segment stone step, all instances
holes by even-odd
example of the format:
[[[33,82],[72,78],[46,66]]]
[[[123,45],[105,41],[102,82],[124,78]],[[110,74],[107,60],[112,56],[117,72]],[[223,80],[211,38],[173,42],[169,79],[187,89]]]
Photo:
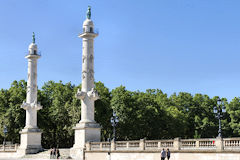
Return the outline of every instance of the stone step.
[[[26,160],[29,159],[50,159],[50,151],[52,150],[48,149],[46,150],[45,150],[36,154],[30,154],[26,155],[20,159]],[[71,159],[70,156],[70,149],[59,149],[60,155],[60,159]]]

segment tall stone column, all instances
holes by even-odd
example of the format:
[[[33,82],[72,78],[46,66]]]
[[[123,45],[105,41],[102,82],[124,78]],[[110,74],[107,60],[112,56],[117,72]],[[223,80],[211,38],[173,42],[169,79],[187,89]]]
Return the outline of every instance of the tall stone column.
[[[24,57],[28,59],[28,73],[27,88],[27,92],[26,103],[25,100],[21,106],[21,108],[22,108],[26,110],[26,121],[24,129],[20,132],[21,136],[21,142],[20,146],[18,150],[18,153],[22,155],[34,153],[36,153],[42,150],[41,141],[41,136],[42,132],[40,130],[37,126],[37,110],[43,109],[42,108],[42,106],[38,103],[37,102],[37,60],[41,57],[38,53],[37,46],[35,43],[35,36],[33,32],[33,41],[29,46],[29,51],[27,55]]]
[[[81,99],[81,119],[79,123],[74,127],[75,131],[75,143],[73,147],[70,152],[71,156],[74,158],[82,159],[83,157],[83,150],[85,147],[85,143],[89,141],[100,141],[100,125],[94,121],[94,103],[99,97],[97,92],[94,88],[94,38],[98,36],[98,34],[94,32],[94,25],[92,20],[91,19],[91,9],[89,6],[87,14],[87,19],[84,21],[83,26],[83,33],[78,36],[83,39],[82,46],[82,86],[81,90],[78,90],[76,96],[79,99]]]

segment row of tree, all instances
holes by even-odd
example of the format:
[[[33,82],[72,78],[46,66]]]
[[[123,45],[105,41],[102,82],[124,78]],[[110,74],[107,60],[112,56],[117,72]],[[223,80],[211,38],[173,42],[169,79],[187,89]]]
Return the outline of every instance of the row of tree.
[[[102,127],[101,139],[104,141],[112,134],[112,127],[110,121],[113,110],[116,111],[119,121],[116,132],[117,140],[129,140],[145,138],[148,139],[166,139],[178,137],[187,138],[193,138],[216,137],[218,129],[218,121],[213,112],[213,107],[217,105],[217,101],[218,97],[211,98],[207,95],[197,94],[193,95],[183,92],[169,96],[158,89],[149,89],[144,92],[136,91],[129,91],[123,86],[117,87],[111,91],[100,82],[96,82],[96,88],[101,98],[95,102],[95,119]],[[38,127],[43,130],[42,139],[42,144],[44,148],[48,148],[52,146],[67,147],[73,146],[74,134],[74,130],[72,129],[81,118],[81,101],[75,98],[76,90],[82,86],[76,86],[69,83],[64,84],[60,81],[59,83],[49,81],[42,86],[38,93],[38,100],[44,108],[38,112]],[[25,111],[19,107],[26,98],[26,82],[22,80],[20,81],[14,81],[9,89],[0,89],[0,141],[3,141],[4,136],[3,131],[3,126],[6,125],[8,129],[6,140],[15,143],[19,143],[20,137],[19,132],[25,125]],[[223,136],[228,137],[239,136],[240,132],[240,98],[234,98],[230,103],[224,98],[222,99],[227,110],[223,117],[222,122]]]

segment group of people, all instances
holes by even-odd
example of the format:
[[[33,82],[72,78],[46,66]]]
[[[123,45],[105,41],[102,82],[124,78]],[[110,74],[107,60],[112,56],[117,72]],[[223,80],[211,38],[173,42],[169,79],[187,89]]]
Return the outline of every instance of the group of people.
[[[50,159],[57,159],[55,158],[59,159],[60,157],[60,152],[58,148],[51,148],[50,153]],[[166,152],[164,149],[164,147],[161,152],[161,160],[165,160],[165,159],[167,156],[167,160],[170,160],[170,157],[171,153],[168,147]],[[110,157],[110,152],[108,153],[109,155]]]
[[[167,160],[170,160],[170,157],[171,153],[169,149],[167,147],[167,151],[164,150],[164,147],[161,152],[161,160],[165,160],[166,156],[167,158]]]
[[[60,152],[58,148],[51,148],[50,153],[50,159],[57,159],[55,158],[59,159],[60,157]]]

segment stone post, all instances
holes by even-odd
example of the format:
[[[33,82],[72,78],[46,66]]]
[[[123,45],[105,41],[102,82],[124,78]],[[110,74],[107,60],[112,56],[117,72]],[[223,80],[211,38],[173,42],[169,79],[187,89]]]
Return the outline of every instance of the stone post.
[[[86,143],[86,151],[90,151],[91,149],[91,145],[89,141]]]
[[[217,137],[215,143],[216,147],[216,151],[219,152],[223,151],[224,149],[223,142],[223,138],[219,137]]]
[[[37,111],[41,109],[42,109],[42,107],[37,101],[37,60],[41,57],[38,53],[37,46],[35,43],[35,35],[33,35],[33,41],[34,42],[29,45],[29,54],[24,57],[28,59],[28,73],[27,88],[27,92],[26,103],[25,100],[21,106],[21,108],[22,108],[26,110],[26,121],[24,129],[20,132],[21,136],[21,139],[20,146],[17,151],[19,155],[22,155],[36,153],[42,150],[41,141],[41,136],[42,132],[41,131],[37,126]]]
[[[140,145],[139,143],[140,150],[145,150],[145,139],[140,139]]]
[[[116,142],[117,141],[113,140],[111,142],[111,149],[112,151],[116,150]]]
[[[178,138],[174,138],[173,146],[175,151],[181,150],[181,139],[179,136]]]
[[[158,144],[158,149],[161,149],[161,141],[159,141]]]
[[[196,141],[196,149],[198,149],[200,144],[198,143],[200,143],[198,139]]]
[[[17,151],[18,145],[19,144],[15,143],[15,151]]]

